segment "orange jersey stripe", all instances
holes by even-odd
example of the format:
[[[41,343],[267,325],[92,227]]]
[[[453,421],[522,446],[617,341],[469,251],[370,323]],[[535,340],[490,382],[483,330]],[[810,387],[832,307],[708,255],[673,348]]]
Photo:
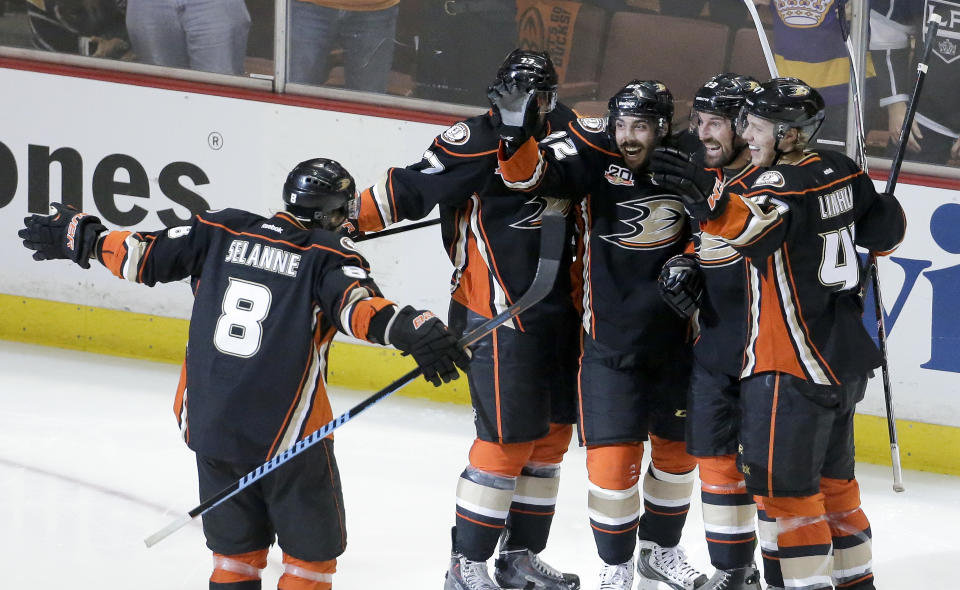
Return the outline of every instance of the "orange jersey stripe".
[[[355,337],[365,340],[369,340],[367,333],[369,328],[370,321],[380,310],[393,304],[393,302],[380,297],[373,297],[369,299],[360,301],[355,304],[351,319],[351,331]]]
[[[120,278],[124,278],[122,274],[123,263],[127,255],[127,248],[124,242],[131,233],[128,231],[111,231],[104,238],[101,248],[101,263],[114,275]]]

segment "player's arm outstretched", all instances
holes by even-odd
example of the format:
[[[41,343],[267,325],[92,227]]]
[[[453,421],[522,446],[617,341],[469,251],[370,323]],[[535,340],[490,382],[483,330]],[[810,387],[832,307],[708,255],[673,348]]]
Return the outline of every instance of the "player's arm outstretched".
[[[49,215],[33,215],[24,219],[24,228],[18,231],[25,247],[34,251],[33,258],[37,260],[67,259],[86,269],[90,268],[90,260],[95,258],[118,277],[152,286],[159,282],[171,282],[199,274],[204,255],[202,242],[195,239],[197,219],[190,225],[153,232],[108,231],[98,217],[80,211],[68,205],[52,202]]]
[[[436,386],[459,377],[457,366],[466,371],[469,360],[468,354],[458,346],[456,337],[450,333],[445,324],[430,311],[416,309],[408,305],[403,307],[383,297],[378,287],[372,279],[365,261],[351,252],[352,256],[343,258],[325,271],[315,285],[315,294],[326,316],[332,319],[337,329],[347,335],[382,345],[391,345],[404,353],[412,356],[422,370],[425,378]]]

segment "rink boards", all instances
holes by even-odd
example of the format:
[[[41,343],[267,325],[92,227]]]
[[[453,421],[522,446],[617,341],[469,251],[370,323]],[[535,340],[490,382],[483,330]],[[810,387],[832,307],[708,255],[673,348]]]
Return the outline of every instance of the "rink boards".
[[[295,162],[320,155],[340,160],[354,175],[359,186],[374,184],[388,167],[414,163],[444,126],[434,118],[411,112],[357,114],[357,109],[323,110],[274,101],[248,93],[243,99],[194,90],[166,89],[0,67],[0,107],[7,116],[0,130],[0,235],[6,236],[0,286],[0,338],[171,362],[181,362],[191,299],[186,283],[149,289],[118,280],[98,266],[86,272],[66,262],[35,264],[18,244],[15,232],[30,211],[42,211],[50,200],[68,201],[100,216],[110,228],[154,230],[189,219],[192,211],[230,206],[265,213],[278,209],[283,178]],[[906,209],[909,226],[906,240],[892,258],[881,263],[893,386],[905,467],[960,474],[960,459],[946,450],[960,448],[960,305],[960,194],[953,183],[911,179],[931,186],[902,183],[897,191]],[[448,302],[450,264],[443,252],[436,226],[362,244],[362,250],[373,266],[373,276],[389,297],[444,313]],[[409,362],[390,351],[345,340],[334,347],[330,378],[333,383],[364,389],[380,389],[405,371]],[[889,462],[882,392],[878,379],[872,382],[858,420],[858,457],[872,462]],[[412,386],[405,393],[439,400],[467,402],[463,379],[451,387]]]

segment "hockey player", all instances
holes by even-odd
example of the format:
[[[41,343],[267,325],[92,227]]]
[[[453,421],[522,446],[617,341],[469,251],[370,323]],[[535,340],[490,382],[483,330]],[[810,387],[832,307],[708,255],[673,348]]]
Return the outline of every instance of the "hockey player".
[[[286,210],[267,217],[231,208],[196,215],[189,225],[153,232],[107,231],[98,218],[57,203],[53,215],[27,217],[20,235],[37,260],[68,259],[87,269],[93,256],[118,277],[150,286],[191,277],[195,298],[190,324],[187,355],[173,408],[186,443],[196,454],[201,499],[211,496],[333,419],[325,382],[328,347],[336,331],[379,344],[390,344],[412,355],[434,385],[458,377],[455,365],[466,367],[467,357],[443,323],[430,312],[400,306],[382,297],[366,262],[349,241],[330,231],[341,225],[356,194],[353,177],[334,160],[319,158],[299,163],[290,173],[282,190]],[[284,570],[277,587],[283,590],[330,590],[337,557],[346,549],[342,493],[331,435],[309,450],[295,463],[253,484],[250,489],[203,515],[203,532],[215,558],[210,590],[259,590],[261,570],[266,566],[268,549],[276,538],[283,551]]]
[[[494,576],[500,587],[523,588],[532,582],[538,589],[563,590],[579,588],[579,579],[571,574],[561,574],[537,556],[545,548],[556,503],[561,460],[572,438],[576,375],[576,314],[571,301],[569,272],[562,268],[554,289],[547,297],[477,344],[467,373],[475,416],[476,439],[469,453],[469,463],[458,480],[452,556],[444,587],[448,590],[491,590],[499,587],[489,577],[487,563],[501,540]],[[419,163],[403,168],[389,168],[383,181],[361,193],[359,216],[355,223],[361,231],[376,231],[403,219],[421,219],[438,206],[444,246],[454,266],[450,320],[452,330],[471,329],[501,311],[528,289],[537,268],[540,216],[546,207],[570,206],[544,193],[521,195],[507,189],[497,171],[498,130],[513,124],[538,137],[564,127],[575,116],[569,108],[557,103],[557,75],[547,52],[517,50],[509,54],[497,72],[494,85],[520,86],[534,93],[536,105],[527,121],[504,121],[499,109],[456,123],[436,138]]]
[[[682,177],[688,180],[685,200],[705,231],[719,237],[749,259],[749,319],[741,385],[741,464],[749,493],[760,496],[768,515],[776,519],[780,564],[785,588],[874,588],[871,558],[871,530],[860,504],[859,489],[854,474],[853,417],[856,402],[863,398],[868,374],[881,363],[880,354],[862,325],[860,290],[861,265],[855,245],[885,254],[900,244],[906,227],[903,212],[894,195],[878,194],[868,176],[848,157],[833,151],[804,151],[824,119],[824,101],[815,90],[798,79],[777,77],[748,94],[739,123],[740,135],[748,142],[753,166],[773,166],[755,179],[750,188],[720,186],[702,191],[701,172],[665,153],[657,162],[658,178],[671,183]]]
[[[500,148],[501,172],[508,186],[521,190],[564,190],[577,199],[582,318],[579,388],[579,440],[587,448],[588,510],[598,552],[605,565],[600,573],[600,589],[629,589],[632,585],[637,540],[640,544],[636,565],[642,590],[666,587],[682,590],[702,587],[708,579],[687,563],[679,543],[693,487],[695,460],[685,452],[683,419],[690,362],[688,322],[672,313],[658,294],[657,277],[664,262],[685,249],[691,235],[680,197],[651,184],[647,166],[650,154],[669,134],[674,109],[672,95],[660,81],[635,79],[609,99],[609,118],[580,118],[543,139],[505,136]],[[517,90],[504,92],[496,104],[523,112],[530,99]],[[648,471],[641,473],[643,441],[650,437],[653,457]],[[638,484],[642,477],[644,502],[642,516]]]
[[[698,335],[693,350],[693,365],[687,402],[686,435],[687,450],[696,457],[700,476],[704,526],[712,565],[718,570],[708,586],[736,590],[760,590],[759,576],[754,565],[757,511],[735,461],[738,443],[740,373],[745,342],[747,301],[746,286],[747,263],[739,252],[715,236],[703,231],[694,231],[695,252],[672,257],[664,266],[660,276],[661,292],[667,303],[682,317],[693,316],[698,325]],[[690,119],[700,144],[689,160],[701,162],[709,169],[703,175],[706,183],[718,182],[746,190],[763,170],[751,164],[746,142],[736,134],[735,124],[747,93],[760,85],[748,76],[727,73],[712,77],[695,95]],[[773,560],[765,568],[768,583],[782,584]],[[677,193],[686,189],[680,186],[671,186]]]

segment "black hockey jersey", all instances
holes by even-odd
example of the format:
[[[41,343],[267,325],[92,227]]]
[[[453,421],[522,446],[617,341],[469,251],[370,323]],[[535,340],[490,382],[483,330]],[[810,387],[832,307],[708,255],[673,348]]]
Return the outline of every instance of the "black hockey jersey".
[[[518,190],[562,192],[577,200],[579,293],[583,328],[593,339],[612,350],[640,353],[653,358],[675,355],[679,348],[689,349],[687,322],[671,311],[660,296],[657,281],[661,267],[671,257],[684,251],[690,239],[690,226],[680,197],[652,184],[648,175],[637,177],[626,166],[621,155],[610,147],[606,132],[606,120],[601,118],[579,118],[538,143],[530,140],[508,159],[501,161],[501,172],[508,186]]]
[[[880,364],[880,353],[863,326],[860,287],[862,264],[855,245],[884,254],[896,248],[904,237],[905,220],[902,208],[892,195],[878,194],[868,176],[850,159],[839,152],[808,152],[796,164],[775,166],[760,174],[746,193],[729,192],[729,201],[722,215],[701,225],[702,229],[724,240],[751,260],[748,284],[749,322],[742,377],[768,372],[785,372],[818,385],[836,385],[851,377],[861,377]]]
[[[361,192],[358,224],[361,231],[375,232],[401,220],[422,218],[439,206],[443,244],[455,268],[451,280],[452,298],[483,317],[494,317],[519,298],[532,283],[539,256],[539,229],[541,215],[553,193],[522,194],[508,189],[497,171],[497,148],[499,137],[489,112],[455,124],[435,138],[418,163],[402,168],[390,168],[381,182]],[[554,313],[572,313],[569,272],[561,269],[554,289],[548,296],[506,325],[524,330],[530,323],[549,320]],[[559,103],[548,118],[548,129],[561,128],[576,116],[572,110]]]
[[[188,446],[199,454],[227,461],[250,463],[269,459],[333,419],[325,385],[328,348],[336,330],[365,340],[371,317],[392,302],[383,299],[370,276],[368,264],[348,239],[320,229],[309,230],[285,212],[267,218],[233,208],[196,215],[190,225],[149,233],[112,232],[101,242],[97,258],[118,277],[149,285],[192,278],[195,299],[190,324],[186,358],[174,410]]]
[[[697,316],[699,331],[693,350],[697,362],[712,371],[738,377],[742,369],[748,314],[747,282],[748,264],[742,254],[719,237],[702,230],[694,232],[695,253],[704,276],[704,289]],[[751,165],[738,171],[724,170],[726,187],[741,193],[748,191],[752,183],[763,170]]]

